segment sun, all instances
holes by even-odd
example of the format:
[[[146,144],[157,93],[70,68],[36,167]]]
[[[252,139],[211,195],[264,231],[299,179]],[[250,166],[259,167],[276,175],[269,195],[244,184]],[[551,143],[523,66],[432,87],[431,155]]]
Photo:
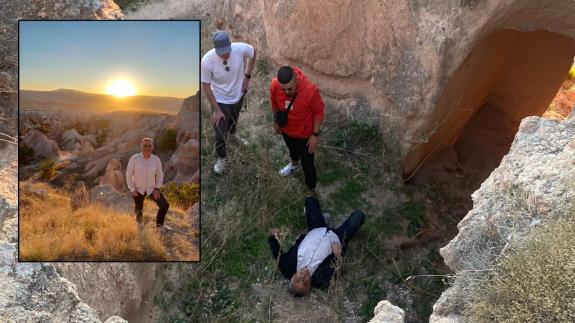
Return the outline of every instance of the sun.
[[[113,83],[106,88],[106,93],[110,95],[113,95],[117,97],[121,97],[132,96],[136,95],[136,90],[132,83],[126,80],[121,79],[111,82]]]

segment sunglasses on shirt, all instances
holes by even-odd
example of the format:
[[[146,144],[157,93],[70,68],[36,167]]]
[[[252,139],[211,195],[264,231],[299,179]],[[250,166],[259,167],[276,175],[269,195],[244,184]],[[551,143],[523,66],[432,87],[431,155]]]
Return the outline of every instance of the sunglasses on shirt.
[[[225,69],[226,71],[230,71],[229,65],[228,67],[227,64],[227,60],[223,60],[223,64],[225,65]]]

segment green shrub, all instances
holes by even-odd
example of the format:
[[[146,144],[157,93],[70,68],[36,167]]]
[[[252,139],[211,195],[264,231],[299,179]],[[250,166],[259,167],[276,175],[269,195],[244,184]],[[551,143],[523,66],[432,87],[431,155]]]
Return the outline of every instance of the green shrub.
[[[472,322],[575,322],[575,278],[575,218],[571,216],[556,221],[534,231],[530,236],[525,239],[523,244],[511,252],[498,263],[489,278],[483,282],[472,296],[473,300],[468,307],[468,315]]]
[[[177,206],[183,209],[186,209],[190,207],[194,204],[199,201],[199,194],[200,190],[198,184],[190,184],[186,183],[182,184],[177,184],[173,182],[167,184],[162,187],[162,192],[166,197],[169,203]]]
[[[46,180],[50,180],[55,174],[56,176],[56,161],[52,159],[44,159],[40,164],[37,169],[37,170],[40,174],[40,178]]]
[[[171,152],[176,150],[177,148],[177,141],[176,143],[177,134],[176,130],[172,128],[167,128],[158,139],[158,148],[160,151],[167,152]]]
[[[32,161],[35,155],[35,153],[33,149],[24,143],[20,143],[18,146],[18,156],[19,162],[23,165],[29,165]]]

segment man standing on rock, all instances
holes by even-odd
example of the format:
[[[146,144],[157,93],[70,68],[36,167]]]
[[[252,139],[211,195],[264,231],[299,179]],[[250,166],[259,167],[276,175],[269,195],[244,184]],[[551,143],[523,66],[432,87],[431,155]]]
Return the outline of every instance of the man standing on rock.
[[[287,252],[282,253],[279,241],[279,233],[278,229],[272,229],[268,239],[274,258],[278,260],[278,266],[283,276],[290,280],[290,291],[297,296],[305,296],[312,287],[324,288],[329,285],[335,272],[335,261],[344,254],[349,242],[355,235],[364,222],[365,214],[360,211],[353,212],[342,225],[335,229],[328,228],[320,208],[318,200],[308,196],[305,200],[305,213],[307,221],[308,232],[301,235]]]
[[[157,228],[162,229],[162,228],[169,229],[164,224],[164,220],[169,207],[167,200],[160,191],[163,181],[163,172],[160,158],[152,153],[153,149],[153,139],[149,138],[143,138],[141,142],[141,152],[132,156],[127,164],[126,177],[127,184],[135,203],[136,220],[140,226],[142,224],[143,206],[144,200],[147,195],[155,201],[159,208],[157,213],[156,224]]]
[[[231,43],[227,32],[217,30],[212,36],[214,47],[204,55],[201,61],[201,77],[202,87],[212,107],[212,122],[215,133],[216,162],[213,169],[215,173],[222,174],[225,168],[225,160],[227,156],[226,145],[228,134],[236,141],[244,145],[248,144],[246,140],[239,138],[236,134],[236,128],[244,95],[248,88],[251,75],[256,59],[256,49],[248,44],[240,42]]]
[[[324,104],[318,89],[298,68],[283,66],[279,70],[276,78],[272,80],[270,87],[270,99],[272,110],[274,114],[274,127],[277,132],[282,134],[290,154],[291,162],[279,171],[280,176],[287,176],[302,165],[305,177],[305,182],[310,191],[310,196],[315,196],[316,178],[316,171],[314,161],[314,154],[320,140],[320,129],[324,114]]]

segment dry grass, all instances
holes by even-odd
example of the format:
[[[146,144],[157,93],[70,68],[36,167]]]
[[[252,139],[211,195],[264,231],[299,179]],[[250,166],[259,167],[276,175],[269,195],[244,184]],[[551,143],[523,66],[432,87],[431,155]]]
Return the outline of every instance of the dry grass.
[[[162,238],[155,229],[153,223],[149,223],[139,232],[134,215],[119,212],[97,205],[91,205],[87,208],[82,208],[72,212],[69,206],[69,198],[52,190],[48,190],[48,196],[44,198],[21,192],[20,203],[20,260],[27,261],[97,260],[104,261],[160,261],[166,259],[166,252]]]
[[[575,288],[575,247],[575,218],[574,213],[568,216],[537,230],[523,243],[511,252],[495,267],[491,278],[480,285],[473,297],[468,310],[468,315],[473,322],[575,322]]]

